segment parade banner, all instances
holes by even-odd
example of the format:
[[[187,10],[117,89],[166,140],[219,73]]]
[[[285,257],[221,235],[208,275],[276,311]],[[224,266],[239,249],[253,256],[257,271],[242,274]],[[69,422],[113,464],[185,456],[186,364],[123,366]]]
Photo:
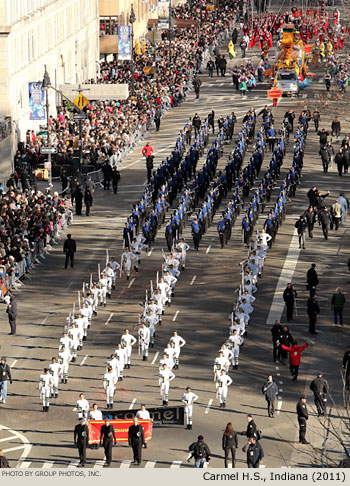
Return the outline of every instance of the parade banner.
[[[131,51],[132,47],[131,44],[131,27],[129,26],[118,26],[118,60],[131,60]]]
[[[45,96],[44,91],[42,87],[42,82],[29,82],[29,104],[30,120],[40,121],[46,119],[45,105]]]
[[[128,442],[128,431],[130,426],[133,425],[133,420],[110,420],[110,424],[114,427],[117,442]],[[98,421],[91,420],[87,422],[87,424],[89,431],[89,444],[100,444],[100,439],[101,427],[105,424],[104,420]],[[144,435],[146,443],[152,438],[152,420],[139,420],[139,424],[143,425],[144,431]]]
[[[154,425],[184,425],[184,406],[175,406],[177,407],[155,408],[147,408],[147,410],[150,414]],[[102,412],[104,418],[123,420],[121,419],[132,419],[136,414],[138,410],[115,410],[111,411]]]
[[[169,29],[169,8],[170,10],[169,0],[159,0],[158,3],[158,28],[161,29]]]

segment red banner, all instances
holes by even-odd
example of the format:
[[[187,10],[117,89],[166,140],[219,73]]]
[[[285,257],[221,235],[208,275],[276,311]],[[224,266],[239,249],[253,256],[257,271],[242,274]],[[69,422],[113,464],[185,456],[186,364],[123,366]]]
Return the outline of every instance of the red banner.
[[[110,420],[110,424],[114,426],[116,437],[117,442],[128,442],[128,431],[130,426],[133,425],[133,420]],[[89,430],[89,444],[98,444],[100,441],[101,426],[105,424],[105,420],[97,421],[92,420],[87,422]],[[144,432],[145,441],[148,442],[152,437],[152,420],[139,420],[138,422],[143,426]]]

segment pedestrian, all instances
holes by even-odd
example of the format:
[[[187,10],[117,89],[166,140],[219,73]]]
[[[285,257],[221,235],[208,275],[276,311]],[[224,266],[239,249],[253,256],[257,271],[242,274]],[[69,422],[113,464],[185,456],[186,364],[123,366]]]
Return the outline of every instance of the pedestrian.
[[[154,120],[155,122],[156,132],[158,132],[160,128],[161,118],[161,110],[158,108],[155,114],[155,118]]]
[[[288,283],[286,289],[284,290],[283,297],[285,304],[286,302],[287,312],[287,321],[293,320],[293,312],[295,300],[297,294],[293,287],[292,283]]]
[[[214,61],[211,59],[210,59],[207,64],[207,69],[209,74],[209,78],[213,78],[213,73],[215,65]]]
[[[17,305],[16,300],[15,300],[13,295],[10,295],[8,304],[6,310],[7,315],[8,313],[8,318],[10,327],[10,331],[9,335],[15,335],[16,333],[16,327],[17,309]]]
[[[318,277],[317,273],[315,269],[316,268],[316,264],[312,263],[310,268],[307,273],[306,277],[307,279],[307,289],[310,293],[310,297],[315,295],[316,293],[316,288],[319,283]]]
[[[279,336],[278,360],[278,361],[285,365],[288,356],[288,352],[283,349],[282,345],[289,346],[291,346],[294,342],[294,340],[289,330],[288,326],[284,325],[282,329],[282,331]]]
[[[236,450],[238,447],[238,438],[237,433],[233,430],[233,426],[230,421],[226,426],[222,439],[222,448],[225,454],[224,463],[224,467],[228,469],[228,461],[231,452],[232,462],[232,468],[235,468],[235,462]]]
[[[328,240],[328,234],[330,222],[330,215],[327,208],[325,207],[320,211],[319,215],[319,219],[321,223],[323,234],[325,239]]]
[[[113,168],[112,177],[112,185],[114,194],[117,194],[118,190],[118,186],[121,178],[120,175],[120,173],[117,167],[115,167]]]
[[[342,223],[346,222],[347,216],[347,211],[349,206],[349,202],[347,198],[344,196],[343,192],[341,192],[338,198],[338,202],[341,206],[342,208],[342,218],[341,216]]]
[[[273,346],[273,360],[274,362],[278,362],[277,356],[279,347],[280,347],[280,343],[279,338],[283,331],[283,329],[279,321],[277,319],[271,329],[272,338]]]
[[[93,203],[93,196],[89,188],[87,187],[85,188],[84,197],[84,201],[86,208],[86,216],[90,216],[90,209]]]
[[[310,385],[310,389],[314,395],[315,405],[317,409],[318,416],[325,416],[327,412],[326,407],[327,399],[329,392],[329,386],[327,380],[324,378],[322,373],[318,373],[316,378],[312,381]]]
[[[335,159],[334,159],[336,166],[337,164],[338,174],[340,176],[342,176],[343,169],[344,163],[343,152],[341,148],[340,147],[337,153],[336,152]]]
[[[282,348],[289,353],[290,367],[290,372],[292,376],[292,381],[296,381],[298,376],[300,362],[300,358],[301,352],[308,346],[308,342],[303,344],[304,345],[298,346],[296,341],[295,341],[292,346],[286,346],[282,344]]]
[[[212,108],[212,110],[208,115],[207,119],[209,126],[213,127],[212,128],[212,132],[214,135],[215,131],[215,112]]]
[[[9,380],[11,385],[12,383],[12,379],[10,367],[8,365],[5,357],[2,357],[0,361],[0,403],[5,404],[6,404],[7,393],[8,385]]]
[[[305,444],[309,444],[305,437],[306,435],[307,421],[309,417],[307,408],[306,403],[307,400],[305,396],[301,396],[299,401],[297,404],[296,408],[298,420],[299,428],[299,443]]]
[[[274,418],[275,407],[274,404],[277,398],[278,394],[278,388],[277,384],[273,381],[273,379],[272,375],[268,375],[267,380],[263,385],[262,390],[262,392],[265,396],[265,398],[267,402],[267,406],[268,416],[272,418]]]
[[[192,392],[190,386],[186,387],[186,392],[183,394],[182,401],[185,405],[186,423],[186,429],[191,431],[192,427],[193,405],[194,402],[198,400],[199,397],[194,393]]]
[[[110,188],[110,182],[112,178],[112,168],[108,161],[102,167],[102,172],[104,176],[103,182],[104,190],[109,190]]]
[[[307,225],[308,230],[308,234],[309,238],[313,238],[313,236],[312,232],[314,227],[315,219],[316,219],[315,212],[312,206],[308,206],[310,207],[305,211],[304,215],[303,215]]]
[[[242,58],[245,58],[246,54],[247,44],[244,38],[243,38],[241,42],[240,41],[241,54]]]
[[[243,435],[247,436],[248,440],[252,437],[259,441],[260,435],[258,431],[257,426],[251,414],[248,414],[246,418],[247,420],[247,426],[246,431],[242,431],[242,435]]]
[[[332,137],[336,137],[336,141],[338,142],[341,130],[341,126],[340,121],[338,117],[335,117],[333,121],[332,122],[331,127]]]
[[[191,451],[193,455],[195,462],[195,468],[204,468],[204,461],[209,462],[210,460],[210,450],[208,446],[204,441],[204,439],[203,435],[199,435],[197,441],[192,443],[189,447],[189,451]]]
[[[320,309],[317,301],[314,296],[312,296],[308,298],[307,303],[307,312],[309,319],[309,333],[315,335],[317,334],[316,330],[316,326],[317,316],[320,312]]]
[[[196,97],[196,99],[199,99],[200,89],[202,83],[200,79],[197,77],[196,76],[192,82],[195,91]]]
[[[128,432],[128,440],[129,446],[133,448],[133,453],[134,465],[140,466],[142,458],[142,445],[145,444],[144,430],[142,425],[138,423],[138,418],[134,417],[133,421],[133,425],[130,426]]]
[[[104,444],[103,445],[105,453],[106,463],[105,461],[104,467],[109,467],[112,461],[112,455],[113,439],[116,446],[116,439],[115,430],[112,424],[110,424],[109,419],[105,418],[105,424],[101,427],[100,438],[100,445]]]
[[[333,226],[337,232],[338,229],[341,221],[342,212],[342,208],[337,199],[336,199],[334,203],[332,204],[331,209],[331,218],[330,229],[333,230]]]
[[[338,287],[332,297],[331,303],[334,315],[334,321],[333,326],[337,326],[338,324],[338,315],[339,317],[339,322],[340,326],[343,326],[343,310],[345,302],[345,297],[343,293],[341,291],[340,287]]]
[[[301,250],[301,248],[305,249],[305,232],[307,224],[305,219],[303,215],[301,215],[295,224],[295,228],[297,228],[298,237],[299,243],[299,247]]]
[[[86,449],[89,442],[89,430],[86,424],[86,419],[82,417],[79,420],[79,424],[76,425],[74,431],[74,445],[78,448],[80,461],[77,467],[85,467],[86,459]]]
[[[260,444],[254,437],[250,437],[249,440],[249,444],[247,450],[247,462],[248,468],[259,468],[264,456],[264,453],[262,448]]]
[[[66,256],[65,263],[65,267],[66,269],[70,260],[71,266],[72,269],[74,266],[74,255],[77,249],[76,242],[73,238],[72,240],[71,234],[67,234],[67,239],[65,240],[63,250]]]
[[[315,131],[318,132],[320,117],[320,112],[316,109],[315,109],[312,115],[313,120],[315,128]]]
[[[0,469],[5,468],[10,468],[7,458],[5,457],[2,449],[0,449]]]

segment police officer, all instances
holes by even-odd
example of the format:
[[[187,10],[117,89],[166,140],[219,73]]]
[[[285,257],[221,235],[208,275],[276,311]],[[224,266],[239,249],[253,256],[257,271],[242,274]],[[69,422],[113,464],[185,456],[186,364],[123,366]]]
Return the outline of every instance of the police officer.
[[[105,418],[105,424],[101,427],[100,440],[100,445],[104,444],[103,445],[105,453],[106,461],[104,467],[109,467],[111,463],[112,459],[112,454],[113,440],[114,438],[114,445],[116,445],[116,440],[115,431],[114,427],[110,423],[108,418]]]
[[[225,221],[223,217],[218,223],[217,225],[217,229],[219,236],[221,247],[222,248],[224,248],[225,242]]]
[[[309,333],[312,334],[317,334],[315,325],[316,327],[317,316],[320,312],[320,309],[317,301],[314,296],[308,298],[307,303],[307,311],[309,318]]]
[[[312,381],[310,385],[310,389],[314,395],[315,405],[317,409],[318,417],[326,415],[326,406],[327,398],[329,391],[329,386],[327,380],[323,378],[323,373],[318,373],[317,377]]]
[[[85,418],[79,418],[79,424],[76,425],[74,431],[74,446],[78,447],[80,462],[78,467],[85,467],[86,459],[86,448],[88,444],[89,440],[89,431],[86,422]]]
[[[134,464],[138,466],[141,464],[142,446],[145,442],[144,431],[142,426],[138,422],[138,418],[134,416],[133,423],[129,428],[128,435],[128,440],[129,446],[131,446],[133,450]]]
[[[274,362],[278,362],[277,356],[279,347],[280,345],[279,338],[283,331],[283,329],[279,321],[277,319],[271,329],[272,338],[273,346],[273,358]]]
[[[64,247],[63,250],[66,255],[65,266],[66,269],[70,259],[71,267],[72,269],[74,265],[74,254],[76,251],[76,244],[75,240],[71,238],[71,234],[67,234],[67,238],[64,243]]]
[[[298,418],[299,430],[299,443],[305,444],[309,444],[309,442],[305,440],[307,421],[309,417],[307,408],[306,403],[306,398],[305,396],[301,396],[299,401],[297,404],[296,409]]]
[[[308,271],[306,276],[307,280],[307,288],[310,292],[310,297],[314,296],[316,293],[316,287],[319,283],[318,277],[317,273],[315,269],[317,265],[313,263],[312,262],[311,267]]]
[[[249,440],[249,444],[247,450],[247,462],[248,468],[259,468],[264,456],[264,453],[262,448],[259,442],[254,437],[250,437]]]
[[[10,327],[10,331],[9,335],[15,335],[16,333],[16,328],[17,308],[17,304],[13,296],[11,295],[10,294],[9,302],[6,309],[6,313],[8,314],[8,318]]]
[[[286,304],[287,312],[287,321],[293,320],[293,312],[296,293],[292,285],[292,283],[288,283],[286,288],[284,291],[283,295],[283,299]]]

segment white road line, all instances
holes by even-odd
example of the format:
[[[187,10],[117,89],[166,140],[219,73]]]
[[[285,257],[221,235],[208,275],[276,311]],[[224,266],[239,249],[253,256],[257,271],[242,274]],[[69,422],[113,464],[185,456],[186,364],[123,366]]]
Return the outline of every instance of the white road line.
[[[177,317],[179,313],[179,310],[177,310],[172,320],[173,322],[176,321]]]
[[[283,403],[282,401],[278,401],[277,404],[277,414],[279,415],[282,408],[282,403]]]
[[[266,465],[262,464],[261,463],[259,467],[262,468],[266,468]]]
[[[208,405],[205,410],[205,414],[208,414],[211,406],[213,402],[213,399],[210,399],[208,403]]]
[[[25,435],[10,428],[0,424],[0,430],[4,430],[8,432],[11,432],[14,436],[18,438],[23,442],[24,446],[24,450],[18,462],[19,467],[22,467],[22,465],[25,460],[28,456],[31,450],[32,446],[29,441],[25,436]],[[27,467],[28,466],[23,466],[23,467]]]
[[[279,381],[279,384],[283,384],[283,381]]]
[[[114,315],[114,313],[111,313],[106,322],[105,321],[105,325],[108,325],[110,321]]]
[[[285,303],[282,296],[287,284],[293,280],[293,277],[297,264],[299,258],[300,250],[298,242],[298,238],[297,229],[295,228],[286,258],[274,293],[274,297],[270,309],[266,324],[270,325],[274,323],[276,320],[280,320],[282,315]]]
[[[88,354],[86,354],[82,361],[81,360],[80,366],[83,366],[85,362],[88,357]]]
[[[158,357],[159,353],[158,351],[157,351],[151,363],[153,365],[156,361]]]
[[[279,370],[279,368],[280,367],[276,366],[276,370]]]
[[[280,396],[278,396],[278,400],[282,400],[282,397]]]
[[[278,389],[280,390],[278,391],[282,393],[283,391],[283,389]]]
[[[206,251],[206,255],[207,254],[210,252],[211,246],[212,245],[209,245]]]
[[[129,407],[129,410],[132,410],[134,406],[134,405],[136,402],[136,398],[134,398],[131,403]]]
[[[145,467],[146,468],[154,468],[156,464],[157,461],[154,461],[150,460],[146,462]]]
[[[13,434],[12,436],[10,436],[3,438],[0,439],[0,442],[8,441],[9,440],[13,440],[14,438]]]
[[[280,373],[277,373],[277,376],[280,376]]]
[[[148,256],[152,256],[151,255],[153,251],[153,248],[151,248],[151,249],[147,254]]]
[[[93,467],[94,469],[98,468],[102,468],[104,466],[105,462],[105,460],[96,460],[96,461]]]
[[[194,283],[196,279],[196,276],[194,276],[191,281],[190,283],[191,287]]]
[[[71,461],[68,466],[68,469],[78,468],[77,467],[79,463],[79,461]]]
[[[22,468],[29,468],[31,464],[31,461],[22,461],[18,463],[21,464],[17,467],[24,469]]]
[[[10,366],[10,368],[13,368],[17,362],[18,361],[16,358]]]
[[[131,286],[132,286],[135,281],[135,277],[134,279],[133,277],[128,286],[129,289]]]
[[[4,449],[3,452],[6,453],[17,450],[23,449],[24,447],[23,443],[22,445],[10,448]]]
[[[170,467],[171,468],[180,468],[180,467],[182,463],[182,461],[173,461],[173,462]]]
[[[49,469],[53,467],[54,463],[54,461],[47,461],[43,464],[42,468],[45,469]]]
[[[131,460],[123,460],[120,466],[120,468],[129,468],[131,464]]]

